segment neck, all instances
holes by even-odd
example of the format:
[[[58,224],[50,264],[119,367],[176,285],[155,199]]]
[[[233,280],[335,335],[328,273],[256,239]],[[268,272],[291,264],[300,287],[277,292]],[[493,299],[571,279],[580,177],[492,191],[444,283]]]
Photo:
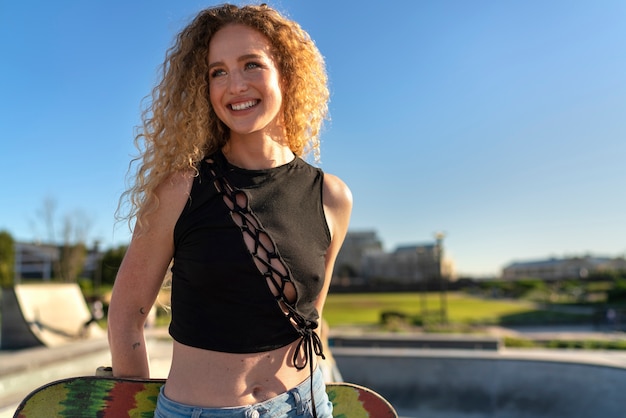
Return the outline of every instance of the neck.
[[[271,138],[266,138],[263,140],[250,140],[250,138],[244,138],[237,136],[232,136],[221,150],[228,161],[235,166],[246,169],[255,170],[272,168],[286,164],[294,159],[294,154],[286,144],[286,141],[277,141]]]

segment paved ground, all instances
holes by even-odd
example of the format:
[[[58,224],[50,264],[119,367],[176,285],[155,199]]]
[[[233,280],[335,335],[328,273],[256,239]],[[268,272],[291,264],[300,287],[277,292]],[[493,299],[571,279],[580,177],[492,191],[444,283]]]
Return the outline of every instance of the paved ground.
[[[561,326],[533,326],[511,327],[506,328],[502,327],[489,327],[484,331],[491,335],[503,337],[506,336],[521,337],[530,339],[545,340],[549,339],[560,340],[619,340],[626,339],[626,333],[612,329],[609,326],[597,327],[590,325],[565,325]]]
[[[0,352],[0,418],[11,418],[18,402],[33,389],[48,382],[66,377],[81,375],[93,375],[98,366],[111,364],[106,339],[97,339],[90,341],[85,341],[54,348],[40,348],[10,352]],[[548,339],[626,339],[626,334],[606,329],[596,329],[590,326],[570,326],[566,327],[542,327],[508,328],[492,327],[484,331],[489,335],[501,337],[508,336],[519,336],[527,338]],[[528,355],[551,357],[562,360],[565,356],[572,361],[586,362],[591,361],[626,368],[626,351],[548,350],[530,350]],[[166,329],[153,329],[148,334],[152,373],[153,377],[165,377],[168,371],[171,354],[171,345],[164,342],[169,338]],[[348,329],[333,329],[333,333],[343,333],[355,335],[360,330],[352,328]],[[512,350],[504,349],[501,354],[505,356],[514,352],[518,355],[524,350]]]
[[[103,338],[68,344],[62,347],[47,348],[43,347],[23,350],[12,352],[0,351],[0,418],[11,418],[20,401],[34,389],[52,381],[74,376],[89,375],[94,375],[97,367],[111,364],[107,338]],[[166,377],[169,369],[169,364],[171,357],[171,345],[162,341],[167,335],[166,331],[161,329],[148,332],[147,337],[150,354],[151,371],[153,377]]]

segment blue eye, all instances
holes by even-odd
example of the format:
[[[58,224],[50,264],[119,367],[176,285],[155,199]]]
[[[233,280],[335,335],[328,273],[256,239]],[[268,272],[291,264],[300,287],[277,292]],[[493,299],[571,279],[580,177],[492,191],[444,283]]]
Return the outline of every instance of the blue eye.
[[[226,74],[226,72],[224,70],[220,69],[216,69],[210,73],[210,77],[213,78],[215,78]]]
[[[259,64],[255,62],[248,62],[250,63],[246,63],[245,68],[248,69],[253,69],[262,67]]]

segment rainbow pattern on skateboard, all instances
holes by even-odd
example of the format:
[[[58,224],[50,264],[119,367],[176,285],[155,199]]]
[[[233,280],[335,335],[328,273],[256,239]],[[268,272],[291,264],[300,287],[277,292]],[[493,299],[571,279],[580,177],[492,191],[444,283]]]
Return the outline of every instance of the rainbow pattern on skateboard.
[[[90,376],[65,379],[50,383],[35,390],[22,401],[15,412],[14,418],[68,417],[75,418],[118,418],[122,417],[143,418],[152,418],[160,388],[165,383],[164,379],[137,380]],[[333,418],[397,418],[396,410],[381,396],[368,388],[348,383],[331,383],[327,385],[327,394],[334,407]]]

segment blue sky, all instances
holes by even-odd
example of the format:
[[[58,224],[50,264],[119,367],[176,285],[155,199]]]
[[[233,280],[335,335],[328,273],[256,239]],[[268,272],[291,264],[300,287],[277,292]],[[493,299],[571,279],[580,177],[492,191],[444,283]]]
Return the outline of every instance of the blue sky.
[[[460,275],[495,275],[509,262],[554,256],[585,255],[623,256],[626,252],[626,16],[626,2],[619,0],[588,1],[494,0],[412,0],[376,2],[282,0],[266,2],[298,21],[311,35],[326,58],[331,88],[331,119],[323,133],[321,168],[344,179],[355,195],[351,230],[376,230],[388,251],[405,244],[430,242],[437,231],[446,232],[444,244]],[[0,2],[0,165],[1,181],[0,229],[8,230],[17,240],[45,239],[48,235],[41,213],[46,198],[56,202],[55,221],[59,229],[64,216],[87,220],[90,242],[98,238],[105,247],[128,242],[129,232],[124,224],[116,225],[113,217],[119,195],[124,189],[128,162],[135,153],[132,143],[134,128],[139,123],[140,103],[156,82],[157,70],[173,37],[196,12],[217,2],[158,0],[75,0],[43,1],[15,0]]]

